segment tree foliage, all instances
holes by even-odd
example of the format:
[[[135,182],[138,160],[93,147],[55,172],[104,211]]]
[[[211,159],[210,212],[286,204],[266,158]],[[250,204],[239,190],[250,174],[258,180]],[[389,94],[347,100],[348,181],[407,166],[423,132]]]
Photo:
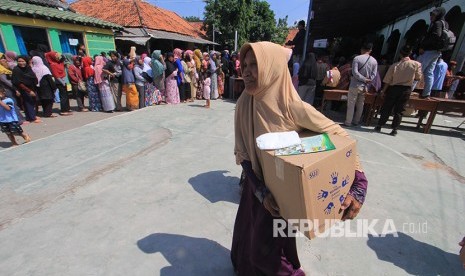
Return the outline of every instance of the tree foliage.
[[[278,43],[283,44],[287,34],[287,17],[276,22],[274,12],[270,9],[270,5],[265,0],[206,0],[204,16],[204,28],[207,32],[208,38],[213,39],[213,27],[215,30],[215,42],[223,45],[234,46],[235,31],[237,30],[238,34],[238,44],[241,45],[246,42],[267,41],[272,41]]]
[[[289,28],[287,22],[288,16],[284,17],[286,18],[279,18],[278,21],[275,32],[273,33],[271,41],[272,41],[278,44],[284,44],[289,33]]]
[[[189,22],[198,22],[202,21],[199,17],[195,16],[188,16],[184,17],[185,20]]]

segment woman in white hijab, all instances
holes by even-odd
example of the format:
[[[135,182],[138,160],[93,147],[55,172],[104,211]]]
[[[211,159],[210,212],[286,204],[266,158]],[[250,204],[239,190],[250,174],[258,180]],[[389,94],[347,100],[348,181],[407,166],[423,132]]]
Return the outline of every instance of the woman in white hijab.
[[[157,104],[157,98],[155,94],[156,89],[153,82],[154,80],[153,70],[151,66],[151,61],[153,60],[149,57],[145,57],[144,60],[143,71],[143,75],[146,80],[145,85],[144,83],[145,89],[145,107],[152,106],[153,104]]]

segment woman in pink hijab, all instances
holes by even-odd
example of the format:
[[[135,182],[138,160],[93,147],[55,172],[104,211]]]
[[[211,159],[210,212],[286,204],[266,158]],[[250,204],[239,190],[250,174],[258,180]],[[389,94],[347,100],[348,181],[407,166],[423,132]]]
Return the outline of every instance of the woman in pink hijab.
[[[94,83],[99,87],[100,97],[104,111],[110,113],[112,113],[116,106],[110,89],[110,85],[106,73],[103,72],[103,68],[106,64],[102,56],[97,56],[95,59],[94,69],[95,73],[94,79]]]
[[[45,66],[41,58],[35,55],[32,59],[32,70],[35,74],[38,80],[37,85],[38,96],[37,100],[40,100],[43,110],[43,117],[57,117],[52,113],[54,98],[54,93],[57,88],[55,82],[52,77],[52,74],[48,67]]]
[[[16,61],[18,56],[16,52],[12,51],[6,51],[5,53],[5,57],[8,63],[10,70],[12,70],[17,66],[17,62]]]

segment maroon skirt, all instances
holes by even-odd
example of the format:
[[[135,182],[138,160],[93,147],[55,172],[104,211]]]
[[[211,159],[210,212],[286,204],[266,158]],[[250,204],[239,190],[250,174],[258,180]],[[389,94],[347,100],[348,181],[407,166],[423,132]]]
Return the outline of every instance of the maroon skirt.
[[[300,268],[300,263],[298,257],[295,238],[273,237],[273,221],[274,217],[267,211],[255,196],[253,192],[253,184],[251,179],[246,176],[243,182],[243,190],[234,226],[233,239],[231,253],[232,263],[237,274],[250,276],[257,275],[306,275]]]

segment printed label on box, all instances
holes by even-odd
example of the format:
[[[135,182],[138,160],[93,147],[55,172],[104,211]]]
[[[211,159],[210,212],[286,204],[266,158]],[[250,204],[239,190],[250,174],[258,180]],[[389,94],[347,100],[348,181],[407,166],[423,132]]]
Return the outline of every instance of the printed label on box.
[[[284,161],[281,159],[280,158],[276,158],[275,161],[275,165],[276,175],[280,180],[284,181]]]

